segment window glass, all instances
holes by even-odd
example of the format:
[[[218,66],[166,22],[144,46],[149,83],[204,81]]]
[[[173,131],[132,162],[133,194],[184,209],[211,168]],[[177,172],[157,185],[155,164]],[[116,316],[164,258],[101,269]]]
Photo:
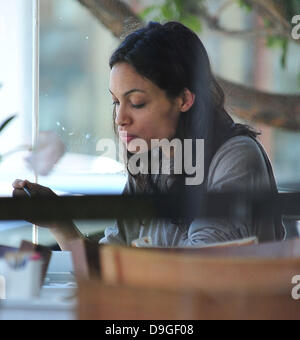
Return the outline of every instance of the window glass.
[[[33,181],[34,177],[33,173],[27,166],[25,160],[27,154],[27,150],[31,147],[32,139],[32,23],[32,5],[30,1],[17,0],[11,1],[0,0],[0,82],[1,86],[0,91],[0,125],[10,117],[16,115],[15,119],[0,133],[0,196],[11,196],[12,192],[12,182],[18,178],[27,178]],[[4,222],[0,221],[0,234],[1,244],[17,245],[21,239],[31,240],[31,225],[25,222]]]

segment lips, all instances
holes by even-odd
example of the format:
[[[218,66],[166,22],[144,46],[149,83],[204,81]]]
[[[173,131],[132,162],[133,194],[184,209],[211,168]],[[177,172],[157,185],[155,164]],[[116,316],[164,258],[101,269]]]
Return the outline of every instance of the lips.
[[[126,140],[128,144],[131,140],[132,140],[138,137],[136,136],[127,136]]]
[[[123,131],[119,131],[119,135],[121,140],[124,142],[128,143],[132,140],[138,137],[139,136],[128,134],[128,133]]]

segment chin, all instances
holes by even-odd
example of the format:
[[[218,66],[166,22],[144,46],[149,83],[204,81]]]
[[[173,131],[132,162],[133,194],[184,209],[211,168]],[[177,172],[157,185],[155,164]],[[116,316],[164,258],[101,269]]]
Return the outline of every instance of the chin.
[[[135,140],[130,141],[126,146],[127,151],[133,154],[142,153],[148,152],[150,149],[148,145],[147,146],[139,143],[134,139]]]

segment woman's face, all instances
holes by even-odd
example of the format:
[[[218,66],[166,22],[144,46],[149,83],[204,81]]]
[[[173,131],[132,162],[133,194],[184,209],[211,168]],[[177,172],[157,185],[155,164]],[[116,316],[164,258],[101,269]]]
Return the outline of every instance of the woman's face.
[[[180,97],[170,100],[166,95],[165,91],[161,89],[149,80],[137,73],[133,67],[127,63],[117,63],[112,69],[110,76],[110,90],[116,111],[116,118],[115,123],[117,124],[120,138],[123,143],[127,145],[127,150],[133,153],[137,152],[134,140],[136,138],[142,139],[147,143],[148,149],[151,149],[151,139],[161,139],[166,138],[170,140],[175,136],[176,129],[183,104],[183,99]]]

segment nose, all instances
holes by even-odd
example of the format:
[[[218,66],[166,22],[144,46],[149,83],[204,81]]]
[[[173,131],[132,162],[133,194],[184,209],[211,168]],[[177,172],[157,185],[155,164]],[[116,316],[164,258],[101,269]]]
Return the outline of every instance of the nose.
[[[126,108],[124,106],[120,105],[119,108],[116,108],[116,116],[115,121],[116,125],[121,126],[125,126],[129,124],[131,120],[130,116],[127,112]]]

